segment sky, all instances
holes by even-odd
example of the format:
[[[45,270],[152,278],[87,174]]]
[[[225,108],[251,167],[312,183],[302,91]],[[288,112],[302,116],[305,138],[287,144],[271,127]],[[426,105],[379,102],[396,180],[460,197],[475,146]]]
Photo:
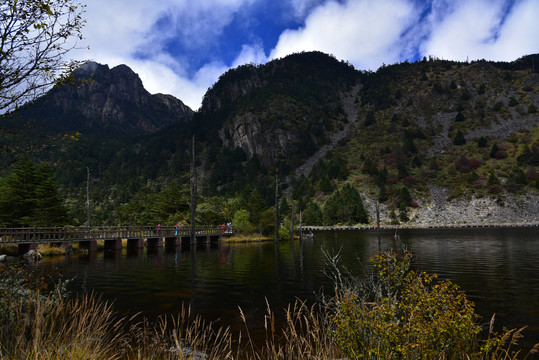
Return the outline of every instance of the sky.
[[[124,63],[137,73],[150,93],[161,93],[173,95],[195,110],[199,108],[205,93],[225,71],[243,64],[261,64],[296,52],[318,50],[350,63],[358,70],[376,70],[384,64],[388,65],[408,60],[415,61],[430,55],[443,59],[461,61],[482,59],[498,61],[512,61],[522,56],[539,52],[539,0],[232,0],[79,0],[86,5],[84,16],[86,24],[83,30],[84,40],[78,43],[80,49],[70,54],[75,58],[95,61],[113,67]]]

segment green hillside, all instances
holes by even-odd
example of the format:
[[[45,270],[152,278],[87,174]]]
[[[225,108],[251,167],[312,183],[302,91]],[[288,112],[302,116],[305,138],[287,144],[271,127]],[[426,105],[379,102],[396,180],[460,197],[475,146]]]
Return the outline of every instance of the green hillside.
[[[79,141],[58,140],[34,156],[35,161],[47,160],[53,167],[70,213],[70,222],[76,225],[86,222],[86,167],[91,171],[91,195],[94,224],[188,223],[189,219],[188,193],[191,158],[191,141],[194,135],[199,203],[197,222],[218,223],[231,221],[240,210],[249,214],[247,227],[252,231],[272,232],[276,172],[279,177],[280,212],[283,222],[289,215],[294,200],[294,212],[304,211],[304,222],[314,224],[351,224],[372,221],[372,204],[379,200],[384,212],[383,222],[422,221],[420,213],[439,198],[445,203],[478,199],[501,208],[526,196],[537,197],[539,154],[539,76],[535,68],[539,55],[527,56],[510,63],[486,62],[459,63],[432,58],[385,66],[374,72],[361,72],[346,63],[319,52],[296,54],[261,65],[245,65],[228,71],[206,92],[202,107],[189,119],[168,125],[162,105],[157,113],[150,107],[138,112],[138,130],[121,133],[121,127],[115,126],[113,132],[107,132],[94,120],[87,124]],[[82,113],[96,104],[80,102],[73,105]],[[165,123],[147,119],[149,113],[166,119]],[[160,128],[151,130],[148,124],[159,124]],[[120,120],[130,123],[128,115]],[[131,114],[128,107],[122,114]]]

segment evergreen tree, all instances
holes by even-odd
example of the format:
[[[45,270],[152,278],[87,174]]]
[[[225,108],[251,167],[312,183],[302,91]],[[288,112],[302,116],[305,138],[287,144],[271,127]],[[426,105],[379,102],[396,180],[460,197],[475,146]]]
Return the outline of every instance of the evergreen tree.
[[[308,203],[303,214],[303,219],[302,220],[304,224],[309,225],[321,225],[322,223],[322,211],[318,205],[318,204],[314,202],[309,202],[311,203]]]
[[[40,226],[53,226],[64,225],[68,222],[67,210],[63,203],[62,197],[58,194],[58,190],[52,170],[48,164],[44,163],[37,166],[29,159],[23,158],[15,163],[12,167],[11,173],[0,183],[0,187],[2,191],[0,198],[0,222],[2,226],[13,227]]]
[[[345,207],[348,211],[349,215],[347,221],[348,224],[363,223],[367,223],[369,219],[359,192],[353,187],[349,184],[346,184],[341,191],[341,196],[342,196]]]
[[[463,134],[459,129],[453,141],[453,144],[456,145],[462,145],[466,144],[466,140]]]
[[[369,219],[363,203],[358,191],[349,184],[346,184],[340,191],[338,190],[333,193],[327,200],[323,210],[323,219],[324,225],[332,225],[340,223],[350,225],[358,223],[367,223]]]
[[[68,220],[67,208],[64,206],[62,198],[59,194],[58,190],[52,170],[48,163],[42,163],[37,167],[36,176],[37,184],[35,190],[35,196],[37,200],[35,212],[35,220],[37,224],[48,226],[58,226],[65,225]]]
[[[496,154],[499,150],[499,146],[498,148],[497,144],[493,144],[493,146],[492,147],[489,155],[491,158],[495,158],[496,156]]]

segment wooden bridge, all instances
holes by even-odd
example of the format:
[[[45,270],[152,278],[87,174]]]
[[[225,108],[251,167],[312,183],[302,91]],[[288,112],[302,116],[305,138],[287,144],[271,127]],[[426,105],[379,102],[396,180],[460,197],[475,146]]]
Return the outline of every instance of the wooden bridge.
[[[109,227],[52,227],[0,228],[0,244],[17,244],[20,255],[37,247],[38,243],[46,243],[67,244],[77,242],[80,248],[90,251],[97,251],[97,241],[104,241],[104,248],[114,250],[122,249],[122,241],[127,240],[127,248],[157,247],[164,246],[177,246],[187,242],[191,245],[195,245],[199,243],[208,243],[219,242],[222,236],[230,233],[221,227],[197,227],[192,240],[189,227],[162,226],[111,226]]]

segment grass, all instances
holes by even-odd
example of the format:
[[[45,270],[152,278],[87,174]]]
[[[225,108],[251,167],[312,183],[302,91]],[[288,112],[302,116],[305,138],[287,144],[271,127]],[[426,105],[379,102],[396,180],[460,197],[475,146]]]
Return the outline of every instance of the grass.
[[[267,235],[257,234],[241,234],[237,233],[231,236],[225,236],[222,238],[222,242],[225,243],[251,242],[260,241],[272,241],[274,237],[265,236]]]

